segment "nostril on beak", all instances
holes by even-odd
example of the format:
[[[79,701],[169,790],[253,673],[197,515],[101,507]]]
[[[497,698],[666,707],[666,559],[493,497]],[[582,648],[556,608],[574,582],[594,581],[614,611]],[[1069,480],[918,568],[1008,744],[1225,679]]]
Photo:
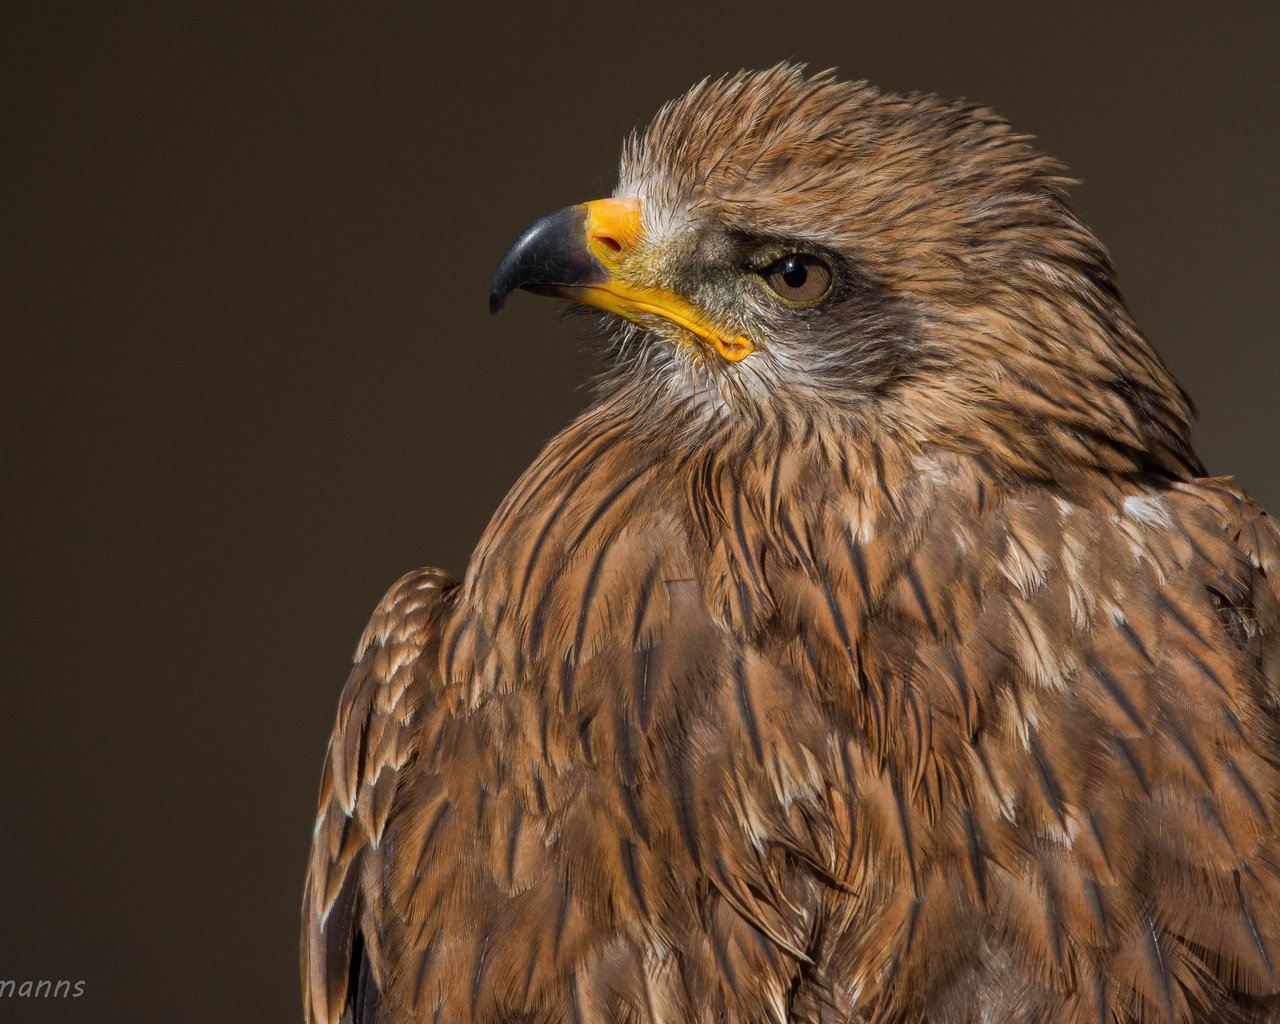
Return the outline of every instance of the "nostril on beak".
[[[622,251],[622,245],[618,240],[608,235],[594,235],[593,240],[599,245],[611,253],[616,255]]]

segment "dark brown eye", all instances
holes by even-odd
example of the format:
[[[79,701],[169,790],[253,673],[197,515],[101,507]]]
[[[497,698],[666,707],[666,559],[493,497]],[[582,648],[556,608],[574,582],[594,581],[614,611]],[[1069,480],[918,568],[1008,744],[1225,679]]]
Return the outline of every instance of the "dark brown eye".
[[[779,259],[764,269],[762,275],[769,288],[780,297],[791,302],[812,303],[824,297],[831,287],[832,275],[828,266],[818,257],[801,253],[793,253]]]

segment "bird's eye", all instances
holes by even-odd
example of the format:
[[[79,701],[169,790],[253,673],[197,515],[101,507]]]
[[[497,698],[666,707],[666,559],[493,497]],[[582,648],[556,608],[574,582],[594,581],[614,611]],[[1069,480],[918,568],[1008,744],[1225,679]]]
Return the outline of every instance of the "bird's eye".
[[[832,284],[832,274],[828,265],[816,256],[800,253],[792,253],[775,261],[762,271],[763,280],[775,294],[790,302],[807,304],[815,302],[826,296]]]

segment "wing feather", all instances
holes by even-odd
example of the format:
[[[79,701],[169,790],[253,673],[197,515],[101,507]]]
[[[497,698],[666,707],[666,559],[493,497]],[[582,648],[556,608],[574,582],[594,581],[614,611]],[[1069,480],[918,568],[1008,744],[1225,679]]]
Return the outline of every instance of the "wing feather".
[[[439,636],[439,620],[458,581],[443,571],[424,568],[399,579],[378,605],[356,651],[355,664],[343,692],[322,775],[318,813],[304,892],[301,959],[305,1015],[310,1024],[369,1024],[382,1018],[377,988],[385,981],[375,923],[383,912],[381,847],[403,770],[415,754],[420,738],[414,716],[436,681],[436,659],[430,656]]]

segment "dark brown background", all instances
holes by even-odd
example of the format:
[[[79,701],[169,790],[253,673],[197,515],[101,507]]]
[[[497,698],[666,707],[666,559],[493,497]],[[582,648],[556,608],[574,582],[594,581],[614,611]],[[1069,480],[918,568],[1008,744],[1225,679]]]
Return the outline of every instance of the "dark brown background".
[[[322,751],[350,652],[375,600],[402,571],[431,562],[460,572],[490,512],[545,439],[584,405],[587,364],[553,306],[518,297],[497,321],[485,314],[489,275],[507,243],[538,213],[609,192],[621,135],[699,77],[794,57],[898,90],[921,88],[991,102],[1086,179],[1074,202],[1112,249],[1135,314],[1201,406],[1198,447],[1214,471],[1233,474],[1280,509],[1277,274],[1280,135],[1274,0],[1206,5],[1128,4],[848,4],[780,0],[714,15],[691,5],[629,4],[627,16],[532,4],[519,13],[448,4],[174,8],[164,3],[121,12],[7,3],[0,12],[4,269],[0,413],[4,447],[4,700],[0,710],[0,978],[84,978],[87,993],[74,1003],[0,1003],[0,1020],[297,1021],[296,914]]]

